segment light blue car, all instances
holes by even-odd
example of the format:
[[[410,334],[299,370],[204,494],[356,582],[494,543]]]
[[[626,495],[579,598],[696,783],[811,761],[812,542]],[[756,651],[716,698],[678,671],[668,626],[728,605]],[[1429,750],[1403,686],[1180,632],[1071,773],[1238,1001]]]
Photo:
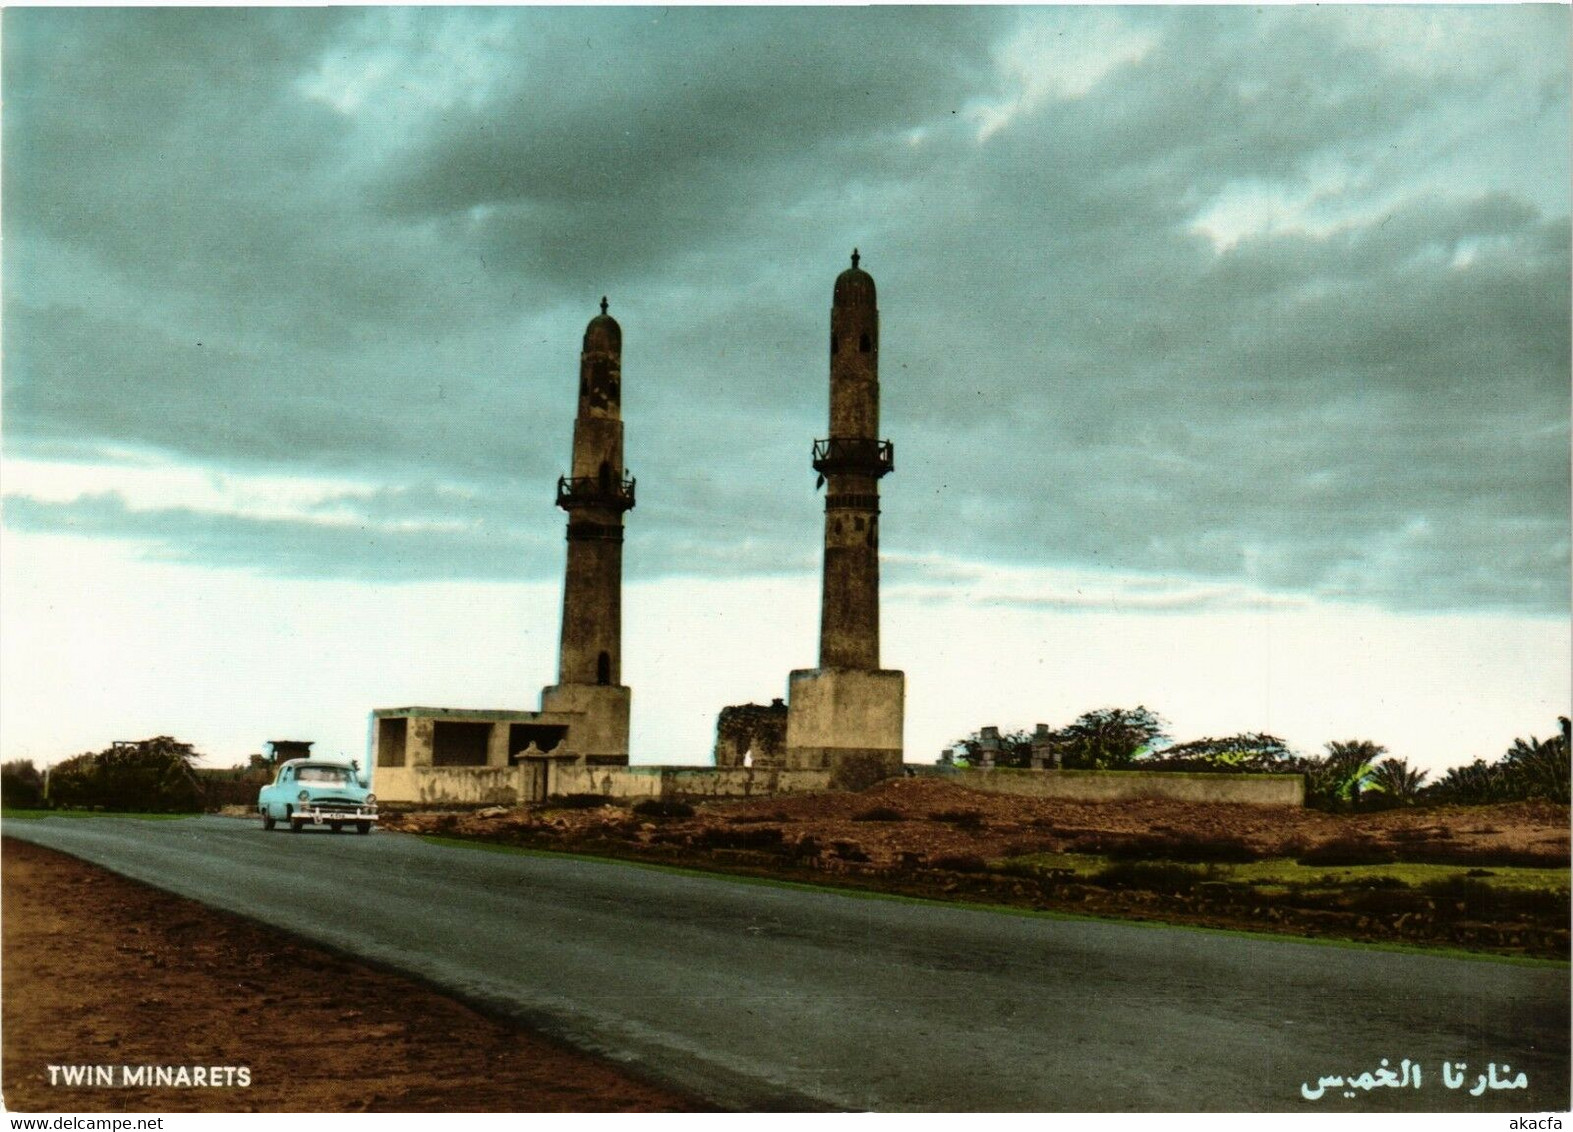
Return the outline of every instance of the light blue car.
[[[292,832],[300,832],[307,824],[326,825],[336,834],[348,824],[353,824],[358,834],[368,834],[377,820],[376,800],[356,764],[314,759],[293,759],[281,764],[274,782],[260,789],[257,807],[265,830],[273,830],[278,823],[287,822]]]

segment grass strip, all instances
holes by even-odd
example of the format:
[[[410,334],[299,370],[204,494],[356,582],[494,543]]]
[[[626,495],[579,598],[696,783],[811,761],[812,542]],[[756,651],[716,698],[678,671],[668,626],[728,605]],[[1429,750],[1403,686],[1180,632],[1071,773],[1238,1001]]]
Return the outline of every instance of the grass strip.
[[[37,820],[54,817],[72,819],[119,818],[154,821],[184,820],[200,816],[196,813],[156,813],[72,810],[36,810],[0,808],[0,820]]]

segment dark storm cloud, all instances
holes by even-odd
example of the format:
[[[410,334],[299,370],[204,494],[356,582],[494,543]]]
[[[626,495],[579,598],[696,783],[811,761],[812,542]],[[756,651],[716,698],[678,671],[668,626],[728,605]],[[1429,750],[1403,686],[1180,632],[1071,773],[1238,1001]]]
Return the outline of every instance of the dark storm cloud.
[[[356,518],[355,530],[163,508],[11,501],[10,524],[147,540],[186,560],[370,577],[549,575],[562,554],[550,483],[566,462],[578,332],[603,291],[624,323],[628,459],[641,484],[628,541],[633,575],[815,569],[819,518],[806,451],[823,427],[829,281],[857,242],[881,285],[885,431],[896,440],[899,473],[886,483],[887,550],[1161,574],[1414,609],[1502,608],[1557,613],[1568,608],[1569,233],[1566,185],[1568,86],[1565,9],[1486,10],[488,9],[234,12],[9,10],[5,24],[6,443],[14,455],[147,449],[207,467],[358,478],[388,489],[321,503]]]
[[[288,577],[309,578],[375,577],[389,583],[445,580],[458,576],[483,580],[513,580],[523,576],[540,576],[561,562],[534,539],[495,527],[454,530],[392,528],[373,524],[327,524],[220,514],[184,509],[132,510],[121,497],[111,494],[89,496],[64,504],[14,498],[7,506],[6,522],[17,530],[135,540],[156,560],[212,565]]]

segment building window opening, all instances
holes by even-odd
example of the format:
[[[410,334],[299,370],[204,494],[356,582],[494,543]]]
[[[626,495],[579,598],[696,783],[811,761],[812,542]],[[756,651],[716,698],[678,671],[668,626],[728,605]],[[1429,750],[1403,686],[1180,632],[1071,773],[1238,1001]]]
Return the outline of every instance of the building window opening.
[[[436,720],[433,727],[432,766],[486,766],[491,727],[491,723]]]
[[[838,337],[832,333],[830,341],[830,352],[833,356],[838,353]]]
[[[597,683],[602,686],[611,684],[611,659],[609,653],[603,650],[599,654],[597,660]]]
[[[378,722],[377,747],[377,765],[381,767],[401,767],[405,765],[408,727],[408,721],[406,717],[382,718]]]
[[[865,353],[871,353],[872,345],[870,336],[866,333],[860,335],[859,348],[860,352]]]
[[[612,472],[609,462],[603,461],[600,465],[598,475],[599,486],[603,491],[611,489],[612,484]]]

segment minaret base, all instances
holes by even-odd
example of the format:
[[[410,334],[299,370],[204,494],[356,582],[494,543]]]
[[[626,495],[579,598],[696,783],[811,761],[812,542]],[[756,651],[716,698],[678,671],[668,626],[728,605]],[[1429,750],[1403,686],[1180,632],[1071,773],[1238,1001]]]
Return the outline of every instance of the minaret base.
[[[904,673],[896,670],[820,669],[791,671],[789,678],[788,714],[783,766],[788,769],[829,769],[833,787],[855,790],[903,772]]]
[[[631,687],[618,685],[562,684],[543,688],[541,697],[542,713],[582,713],[585,718],[572,729],[573,750],[599,764],[606,765],[620,758],[624,764],[628,761],[630,742]]]

